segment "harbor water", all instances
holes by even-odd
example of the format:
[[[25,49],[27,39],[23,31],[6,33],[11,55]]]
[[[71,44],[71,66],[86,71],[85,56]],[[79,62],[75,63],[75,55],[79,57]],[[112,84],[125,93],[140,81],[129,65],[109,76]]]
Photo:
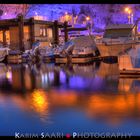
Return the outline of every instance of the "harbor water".
[[[0,64],[0,121],[1,119],[0,128],[0,135],[2,136],[6,135],[10,136],[14,136],[15,132],[24,133],[32,133],[41,134],[42,132],[47,133],[56,133],[58,132],[72,135],[73,132],[80,133],[84,132],[113,133],[130,133],[133,135],[139,135],[140,125],[140,79],[119,78],[118,64],[109,64],[101,62],[94,62],[93,64],[81,65],[75,64],[71,65],[41,64]]]

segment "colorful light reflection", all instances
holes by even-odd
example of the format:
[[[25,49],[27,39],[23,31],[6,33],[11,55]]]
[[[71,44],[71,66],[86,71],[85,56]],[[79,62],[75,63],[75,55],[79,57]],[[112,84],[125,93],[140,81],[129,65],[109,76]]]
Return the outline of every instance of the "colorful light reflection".
[[[39,90],[34,90],[32,94],[31,93],[30,101],[32,109],[41,114],[44,114],[45,112],[45,115],[47,110],[48,112],[48,99],[46,94],[43,90],[37,89]]]
[[[6,78],[10,80],[11,82],[12,78],[12,72],[8,71],[6,73]]]

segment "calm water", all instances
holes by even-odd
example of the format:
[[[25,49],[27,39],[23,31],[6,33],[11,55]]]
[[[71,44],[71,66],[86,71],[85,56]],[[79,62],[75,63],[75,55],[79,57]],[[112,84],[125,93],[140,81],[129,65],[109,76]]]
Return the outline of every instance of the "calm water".
[[[118,69],[117,64],[111,64],[113,65],[98,62],[90,65],[76,65],[68,66],[64,65],[44,64],[32,65],[28,64],[16,65],[10,65],[0,64],[0,135],[13,135],[17,132],[24,133],[39,133],[43,132],[47,133],[58,132],[68,133],[72,134],[74,132],[117,132],[132,133],[132,135],[140,135],[140,80],[136,79],[122,79],[118,77]]]

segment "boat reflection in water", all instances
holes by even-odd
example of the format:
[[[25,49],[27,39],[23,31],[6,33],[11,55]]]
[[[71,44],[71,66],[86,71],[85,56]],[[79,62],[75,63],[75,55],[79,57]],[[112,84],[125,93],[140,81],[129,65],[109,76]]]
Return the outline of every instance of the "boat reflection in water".
[[[47,127],[47,132],[56,132],[61,130],[65,133],[70,132],[72,133],[74,130],[82,132],[83,131],[112,131],[117,132],[118,128],[124,132],[133,132],[134,135],[137,135],[139,129],[138,124],[140,124],[140,89],[139,87],[140,83],[139,79],[127,79],[119,78],[117,64],[94,63],[89,65],[68,65],[70,66],[62,65],[47,64],[29,65],[25,64],[15,65],[10,65],[0,64],[0,105],[1,121],[2,129],[0,129],[0,135],[6,134],[11,135],[18,129],[23,132],[29,131],[30,132],[39,132],[44,131]]]
[[[124,94],[114,95],[109,94],[107,95],[94,95],[89,99],[89,103],[88,110],[89,115],[99,120],[103,120],[108,122],[107,123],[113,126],[114,125],[118,127],[119,127],[119,125],[127,120],[127,121],[129,120],[140,121],[140,111],[139,113],[140,107],[140,94],[133,94],[129,93],[125,95]]]

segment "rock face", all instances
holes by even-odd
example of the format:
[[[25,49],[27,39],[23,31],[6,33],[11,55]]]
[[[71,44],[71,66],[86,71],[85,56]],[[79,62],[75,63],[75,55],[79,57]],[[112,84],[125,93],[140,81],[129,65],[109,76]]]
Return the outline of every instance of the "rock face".
[[[128,23],[128,14],[124,12],[124,8],[127,6],[131,8],[133,12],[134,18],[134,22],[139,16],[140,18],[140,4],[129,4],[131,5],[125,4],[80,4],[31,4],[27,6],[27,4],[0,4],[0,8],[2,15],[0,15],[1,20],[2,19],[7,18],[12,18],[16,17],[19,13],[25,13],[26,17],[28,18],[32,16],[39,15],[46,17],[47,20],[55,20],[60,18],[66,12],[68,12],[68,14],[73,14],[74,16],[78,15],[79,19],[77,20],[80,24],[81,22],[81,20],[86,20],[80,15],[90,16],[91,20],[92,18],[93,29],[96,31],[101,31],[107,24],[112,23],[116,23],[114,24],[121,23]]]

